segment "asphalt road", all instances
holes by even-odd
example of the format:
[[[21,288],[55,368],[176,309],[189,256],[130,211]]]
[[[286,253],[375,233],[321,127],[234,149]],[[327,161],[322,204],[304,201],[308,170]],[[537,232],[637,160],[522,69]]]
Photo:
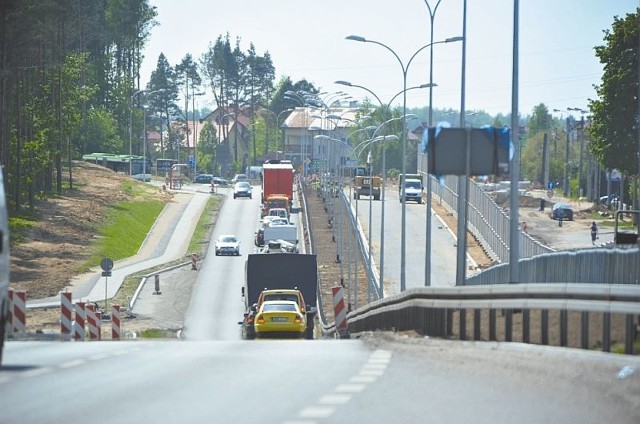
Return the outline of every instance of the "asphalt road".
[[[218,257],[209,253],[198,272],[185,323],[185,340],[110,342],[8,342],[0,375],[0,423],[152,422],[157,423],[265,422],[272,423],[381,423],[414,421],[494,423],[516,421],[520,423],[560,422],[567,423],[640,423],[640,362],[640,358],[576,350],[501,343],[453,342],[382,333],[356,340],[241,340],[238,324],[243,312],[240,290],[244,277],[244,259],[251,247],[258,213],[257,200],[226,199],[214,235],[231,232],[241,237],[243,257]],[[617,376],[623,366],[630,366],[635,372],[622,380]]]
[[[399,294],[400,290],[402,222],[402,205],[398,199],[397,189],[390,185],[385,191],[384,246],[383,277],[385,281],[386,295]],[[426,206],[409,201],[406,205],[406,255],[405,264],[406,288],[424,287],[426,283],[425,278],[426,228]],[[449,287],[455,285],[456,275],[456,238],[437,216],[432,213],[431,218],[432,239],[431,244],[431,272],[430,285],[436,287]],[[362,224],[365,235],[369,239],[369,216],[373,223],[371,231],[372,254],[377,267],[380,268],[381,238],[382,221],[381,217],[383,201],[372,201],[364,197],[357,201],[352,199],[352,210],[356,211],[356,202],[358,216]]]
[[[639,396],[640,380],[636,374],[619,380],[617,374],[623,365],[640,366],[637,358],[612,357],[598,352],[579,352],[555,348],[531,348],[518,345],[463,343],[407,338],[380,334],[369,340],[172,341],[108,342],[82,343],[35,342],[9,343],[5,364],[0,372],[0,423],[106,423],[123,422],[166,423],[224,423],[247,422],[282,423],[387,423],[394,422],[503,423],[507,422],[530,423],[554,422],[582,424],[612,422],[623,424],[640,422]]]
[[[233,199],[232,195],[227,196],[218,217],[211,239],[210,249],[200,266],[190,305],[186,316],[184,336],[191,340],[237,340],[241,337],[238,322],[242,320],[244,311],[244,304],[241,297],[241,291],[245,278],[245,269],[246,255],[255,251],[254,235],[260,216],[260,190],[254,189],[253,199],[243,198]],[[235,234],[240,241],[241,256],[215,256],[213,243],[220,234]],[[230,189],[226,189],[230,194]]]

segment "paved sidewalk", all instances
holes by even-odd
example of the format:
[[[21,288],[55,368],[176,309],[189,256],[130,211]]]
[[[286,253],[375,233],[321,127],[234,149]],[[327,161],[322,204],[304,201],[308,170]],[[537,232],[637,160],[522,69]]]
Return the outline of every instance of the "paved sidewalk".
[[[166,205],[153,226],[138,252],[135,256],[115,262],[111,277],[106,278],[101,276],[101,270],[98,266],[89,272],[72,279],[66,289],[73,294],[73,301],[98,302],[115,295],[127,276],[186,256],[189,243],[200,216],[210,196],[209,192],[184,190],[175,191],[173,200]],[[31,300],[27,302],[27,308],[55,307],[60,305],[60,295],[48,298]]]

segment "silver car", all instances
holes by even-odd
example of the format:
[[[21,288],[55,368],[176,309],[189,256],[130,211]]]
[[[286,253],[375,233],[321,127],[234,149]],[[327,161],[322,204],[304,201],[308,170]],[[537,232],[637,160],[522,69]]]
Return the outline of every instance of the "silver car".
[[[235,183],[234,188],[234,192],[233,196],[235,200],[237,198],[240,197],[247,197],[251,199],[252,197],[252,188],[249,182],[243,181]]]

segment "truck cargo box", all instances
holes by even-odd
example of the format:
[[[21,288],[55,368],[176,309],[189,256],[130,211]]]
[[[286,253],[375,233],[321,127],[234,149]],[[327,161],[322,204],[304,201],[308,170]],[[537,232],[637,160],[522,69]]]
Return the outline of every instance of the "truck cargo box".
[[[276,253],[272,254],[249,254],[246,264],[246,278],[244,292],[246,310],[257,301],[260,293],[263,289],[291,289],[296,288],[301,291],[307,304],[313,307],[317,307],[317,288],[318,284],[317,273],[317,260],[316,255],[308,254],[297,254]]]

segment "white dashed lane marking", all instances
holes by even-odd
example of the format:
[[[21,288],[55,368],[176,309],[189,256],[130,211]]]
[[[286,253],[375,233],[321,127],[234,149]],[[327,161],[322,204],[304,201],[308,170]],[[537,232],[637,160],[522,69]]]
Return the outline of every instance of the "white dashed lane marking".
[[[370,384],[374,383],[378,378],[384,374],[391,360],[392,352],[384,350],[377,350],[370,355],[367,362],[362,367],[357,375],[350,378],[348,383],[340,384],[335,388],[333,393],[321,396],[315,404],[301,410],[297,417],[304,420],[295,420],[287,421],[283,424],[315,424],[317,421],[308,421],[303,419],[311,419],[320,420],[328,418],[336,412],[336,407],[346,404],[352,399],[353,395],[361,392]]]
[[[365,384],[340,384],[335,390],[336,392],[343,393],[358,393],[362,391],[363,391],[366,386]]]
[[[347,403],[352,397],[351,395],[341,394],[332,394],[330,395],[326,395],[321,397],[318,401],[319,404],[324,405],[341,405]]]
[[[20,375],[22,377],[27,378],[31,377],[35,377],[46,374],[52,371],[54,369],[49,367],[48,367],[44,367],[42,368],[34,369],[27,371],[22,372]]]
[[[300,417],[303,418],[318,418],[318,419],[331,417],[330,416],[335,412],[335,408],[331,407],[314,406],[303,409],[300,413]]]
[[[63,363],[59,365],[59,368],[64,369],[66,369],[74,367],[79,366],[86,363],[86,361],[82,359],[76,359],[78,360],[73,360]]]

